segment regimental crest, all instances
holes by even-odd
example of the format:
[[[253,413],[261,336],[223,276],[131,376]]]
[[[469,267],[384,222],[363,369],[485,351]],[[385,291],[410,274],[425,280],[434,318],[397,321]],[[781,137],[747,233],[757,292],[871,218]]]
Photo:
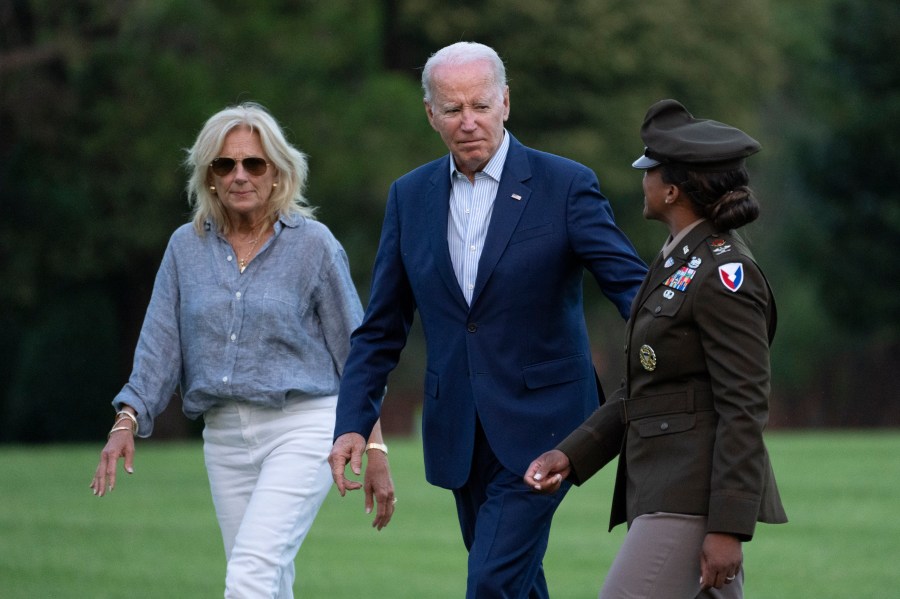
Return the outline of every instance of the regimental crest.
[[[732,251],[732,246],[723,239],[719,238],[713,238],[708,240],[708,244],[711,250],[714,255],[721,255],[728,252]]]
[[[742,263],[733,262],[719,266],[718,271],[720,279],[724,286],[731,292],[736,292],[742,285],[744,278],[744,273]]]

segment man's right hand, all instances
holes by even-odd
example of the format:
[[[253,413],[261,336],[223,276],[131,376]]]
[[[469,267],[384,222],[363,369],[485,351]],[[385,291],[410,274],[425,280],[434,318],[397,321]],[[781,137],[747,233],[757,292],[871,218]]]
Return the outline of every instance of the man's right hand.
[[[332,472],[332,476],[342,498],[348,490],[354,490],[362,488],[362,483],[347,479],[345,475],[346,467],[349,463],[351,469],[357,477],[362,473],[362,458],[365,451],[366,440],[360,433],[344,433],[336,439],[328,459]]]

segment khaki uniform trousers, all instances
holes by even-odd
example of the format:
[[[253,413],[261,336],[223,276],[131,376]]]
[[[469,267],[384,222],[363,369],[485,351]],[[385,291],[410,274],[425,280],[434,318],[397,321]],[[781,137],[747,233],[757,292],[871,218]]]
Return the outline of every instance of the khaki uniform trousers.
[[[720,589],[710,589],[700,592],[700,555],[706,532],[706,516],[665,513],[653,513],[637,517],[632,523],[600,591],[599,599],[742,599],[744,572],[742,568],[734,580]]]

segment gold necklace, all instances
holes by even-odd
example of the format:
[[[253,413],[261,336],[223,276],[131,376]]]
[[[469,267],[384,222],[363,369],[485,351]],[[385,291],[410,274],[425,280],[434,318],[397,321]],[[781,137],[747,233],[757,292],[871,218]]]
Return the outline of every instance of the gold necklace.
[[[246,255],[243,259],[241,258],[238,259],[240,273],[243,273],[246,268],[249,261],[253,252],[253,250],[259,239],[258,235],[251,243]]]
[[[249,242],[249,247],[243,259],[238,256],[239,271],[242,275],[252,257],[257,244],[266,228],[262,228],[259,232],[256,237]]]

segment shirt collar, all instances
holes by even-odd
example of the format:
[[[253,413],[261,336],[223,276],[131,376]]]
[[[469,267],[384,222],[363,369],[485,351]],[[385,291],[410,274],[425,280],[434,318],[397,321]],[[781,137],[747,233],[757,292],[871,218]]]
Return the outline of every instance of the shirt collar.
[[[698,225],[706,220],[705,218],[700,218],[687,226],[678,233],[674,238],[670,238],[664,245],[662,249],[663,255],[664,258],[668,258],[674,248]]]
[[[482,172],[496,181],[500,180],[510,144],[510,136],[504,128],[502,141],[494,155],[480,172]],[[460,176],[464,176],[456,167],[452,154],[450,156],[450,176],[452,181],[457,172]]]
[[[279,213],[279,216],[275,223],[281,222],[285,226],[291,228],[295,228],[299,226],[304,217],[301,215],[296,213],[288,214]]]
[[[304,218],[302,215],[296,213],[286,214],[279,212],[278,217],[275,223],[275,229],[277,234],[281,227],[295,228],[299,226]],[[211,218],[207,218],[203,225],[206,232],[218,230]]]

